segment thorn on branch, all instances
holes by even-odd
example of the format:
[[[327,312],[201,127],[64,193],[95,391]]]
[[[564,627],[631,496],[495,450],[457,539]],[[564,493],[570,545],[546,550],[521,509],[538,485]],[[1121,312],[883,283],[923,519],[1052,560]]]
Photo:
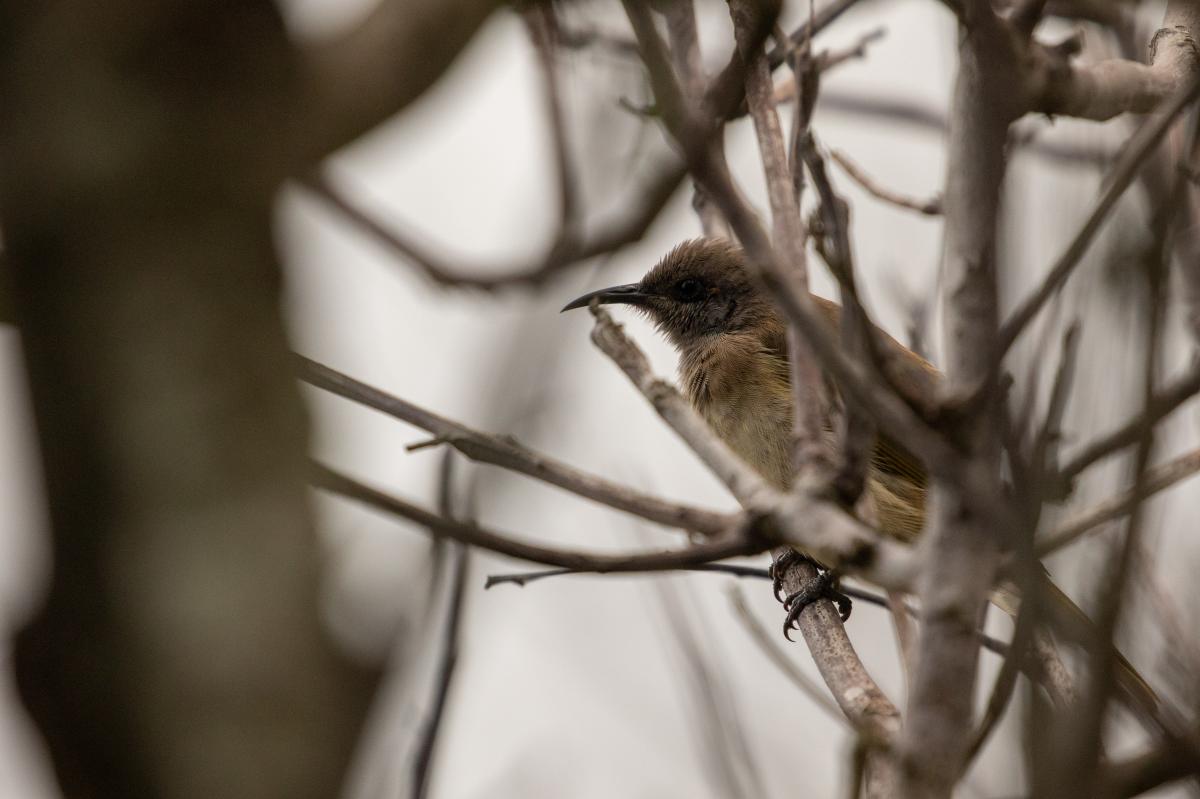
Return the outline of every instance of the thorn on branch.
[[[410,453],[450,443],[452,443],[448,437],[439,435],[434,437],[414,442],[405,446],[405,450]]]

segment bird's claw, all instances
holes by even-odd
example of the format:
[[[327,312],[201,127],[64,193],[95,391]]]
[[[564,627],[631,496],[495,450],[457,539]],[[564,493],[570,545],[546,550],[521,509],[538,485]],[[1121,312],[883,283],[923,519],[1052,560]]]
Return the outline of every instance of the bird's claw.
[[[769,569],[769,575],[772,581],[772,590],[777,601],[784,602],[783,589],[783,576],[789,566],[807,559],[794,550],[789,549],[778,555],[773,561]]]
[[[804,588],[788,595],[781,600],[786,613],[783,629],[785,638],[791,642],[790,631],[798,626],[798,620],[804,609],[814,602],[823,599],[828,599],[836,604],[842,623],[847,621],[852,611],[852,602],[848,596],[838,590],[836,575],[830,570],[822,570],[817,579]]]

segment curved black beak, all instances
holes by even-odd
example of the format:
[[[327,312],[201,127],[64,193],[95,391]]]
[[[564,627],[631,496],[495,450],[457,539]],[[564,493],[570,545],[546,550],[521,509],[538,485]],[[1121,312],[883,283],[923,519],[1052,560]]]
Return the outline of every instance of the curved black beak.
[[[594,298],[601,304],[617,304],[644,305],[650,296],[641,290],[640,284],[627,284],[603,289],[586,294],[570,302],[561,309],[560,313],[569,310],[588,306]]]

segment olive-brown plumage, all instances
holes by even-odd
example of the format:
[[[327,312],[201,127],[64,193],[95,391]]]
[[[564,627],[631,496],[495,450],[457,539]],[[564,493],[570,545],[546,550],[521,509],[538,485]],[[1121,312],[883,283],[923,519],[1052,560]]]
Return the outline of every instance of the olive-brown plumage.
[[[639,283],[592,293],[567,306],[577,308],[591,301],[630,304],[644,311],[680,353],[680,383],[690,402],[729,447],[779,489],[789,488],[794,474],[790,449],[793,412],[786,328],[772,301],[750,279],[741,249],[722,239],[698,239],[684,242],[667,254]],[[886,438],[880,438],[874,449],[864,491],[874,506],[880,529],[887,535],[907,541],[919,534],[923,520],[926,478],[924,468],[913,456]],[[893,379],[934,382],[937,374],[933,367],[880,331],[880,341],[892,351],[886,362],[893,364]],[[837,330],[841,308],[833,302],[813,296],[813,300],[832,330]]]

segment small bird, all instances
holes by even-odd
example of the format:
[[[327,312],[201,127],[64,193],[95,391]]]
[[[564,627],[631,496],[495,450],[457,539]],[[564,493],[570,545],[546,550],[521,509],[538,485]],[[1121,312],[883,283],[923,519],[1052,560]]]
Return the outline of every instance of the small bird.
[[[629,305],[646,314],[679,352],[680,383],[691,404],[729,448],[779,490],[789,490],[795,473],[792,456],[793,400],[787,345],[787,327],[772,300],[752,280],[741,248],[722,238],[700,238],[677,245],[637,283],[593,291],[568,303],[562,311],[585,307],[592,303]],[[917,458],[886,436],[879,436],[871,454],[863,489],[882,535],[911,543],[924,528],[927,471]],[[893,386],[929,395],[942,377],[935,367],[877,328],[875,345],[884,348],[883,368]],[[1086,614],[1046,578],[1044,582],[1052,616],[1078,638],[1092,628]],[[1124,683],[1146,702],[1157,701],[1152,690],[1123,657],[1117,656]],[[842,308],[834,303],[815,296],[811,297],[833,333],[838,330]],[[789,597],[785,632],[813,596]],[[1011,588],[999,591],[993,602],[1013,614],[1017,605]],[[836,444],[832,426],[827,424],[825,433],[831,445]]]
[[[679,352],[680,383],[691,404],[730,448],[777,489],[789,490],[795,474],[791,450],[793,409],[786,326],[772,301],[751,281],[741,249],[724,239],[704,238],[684,242],[672,250],[638,283],[594,291],[569,303],[563,311],[586,306],[594,300],[603,304],[618,303],[630,305],[646,313]],[[883,534],[909,543],[922,531],[927,474],[920,461],[886,436],[879,438],[873,450],[864,489],[873,505]],[[903,381],[917,387],[934,385],[940,375],[932,365],[878,330],[880,343],[889,348],[893,383]],[[841,306],[815,296],[811,297],[833,332],[838,330]],[[825,433],[832,444],[834,433],[830,426]]]

